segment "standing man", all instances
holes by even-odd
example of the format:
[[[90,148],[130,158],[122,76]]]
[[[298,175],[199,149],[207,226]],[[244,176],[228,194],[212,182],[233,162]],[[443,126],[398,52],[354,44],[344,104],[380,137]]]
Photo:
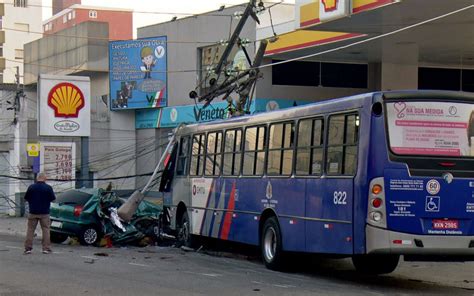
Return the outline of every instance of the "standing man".
[[[51,186],[45,183],[47,178],[45,173],[39,173],[36,180],[36,183],[29,186],[25,195],[25,199],[29,204],[29,212],[27,227],[27,231],[24,254],[31,254],[33,243],[34,233],[39,221],[42,231],[42,246],[44,255],[52,252],[50,246],[50,219],[49,215],[50,211],[50,203],[55,200],[55,195]]]

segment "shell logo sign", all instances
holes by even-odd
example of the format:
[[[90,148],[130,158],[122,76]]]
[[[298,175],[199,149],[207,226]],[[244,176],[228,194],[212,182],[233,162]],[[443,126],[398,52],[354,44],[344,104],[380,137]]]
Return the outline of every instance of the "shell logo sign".
[[[53,87],[49,93],[48,98],[48,104],[54,111],[55,117],[78,118],[79,112],[85,105],[84,96],[81,90],[75,85],[71,83],[64,82],[57,85]]]
[[[90,136],[91,121],[91,111],[90,78],[83,76],[62,76],[41,74],[38,86],[39,90],[38,94],[39,98],[38,109],[38,135],[43,136],[75,136],[86,137]]]
[[[323,4],[324,8],[325,12],[334,11],[337,9],[338,4],[338,0],[321,0]]]

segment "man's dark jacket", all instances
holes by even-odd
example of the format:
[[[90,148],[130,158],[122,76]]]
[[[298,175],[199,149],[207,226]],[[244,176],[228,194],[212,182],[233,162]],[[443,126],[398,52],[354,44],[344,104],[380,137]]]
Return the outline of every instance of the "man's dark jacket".
[[[44,215],[49,214],[50,210],[50,203],[55,200],[55,195],[53,191],[52,187],[44,182],[37,182],[29,186],[25,195],[25,199],[29,204],[29,211],[31,214]]]

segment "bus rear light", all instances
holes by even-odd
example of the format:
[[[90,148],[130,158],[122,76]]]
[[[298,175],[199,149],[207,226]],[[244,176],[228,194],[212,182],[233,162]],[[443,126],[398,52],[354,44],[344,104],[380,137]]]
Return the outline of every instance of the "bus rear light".
[[[411,245],[412,243],[412,241],[408,240],[402,240],[396,239],[398,240],[393,240],[393,244],[404,245]]]
[[[378,184],[375,184],[372,188],[372,193],[375,195],[379,195],[383,190],[382,186]]]
[[[382,204],[383,202],[381,198],[376,198],[372,200],[372,206],[375,208],[379,208]]]
[[[383,216],[384,215],[380,212],[376,211],[375,212],[371,212],[370,215],[371,219],[376,222],[380,222],[382,220]]]

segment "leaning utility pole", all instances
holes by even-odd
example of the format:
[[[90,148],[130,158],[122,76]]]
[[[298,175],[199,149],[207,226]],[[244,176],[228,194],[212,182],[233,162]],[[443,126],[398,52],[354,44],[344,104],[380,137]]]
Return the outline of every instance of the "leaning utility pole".
[[[199,96],[195,90],[191,91],[189,95],[191,99],[196,99],[200,102],[205,102],[204,108],[212,102],[217,97],[222,96],[222,100],[226,100],[233,92],[237,93],[239,97],[234,111],[232,111],[231,116],[237,116],[245,114],[249,110],[245,110],[246,103],[256,82],[261,75],[259,70],[267,44],[267,40],[262,40],[253,61],[251,61],[245,46],[245,41],[240,38],[240,34],[249,17],[253,19],[258,23],[260,23],[256,13],[265,9],[262,1],[256,6],[256,0],[250,0],[225,49],[217,65],[213,71],[217,76],[209,79],[210,90],[206,93]],[[236,44],[244,52],[250,67],[249,69],[225,69],[227,61],[232,50]],[[218,83],[222,75],[226,76],[222,83]],[[229,105],[233,104],[230,100]]]

